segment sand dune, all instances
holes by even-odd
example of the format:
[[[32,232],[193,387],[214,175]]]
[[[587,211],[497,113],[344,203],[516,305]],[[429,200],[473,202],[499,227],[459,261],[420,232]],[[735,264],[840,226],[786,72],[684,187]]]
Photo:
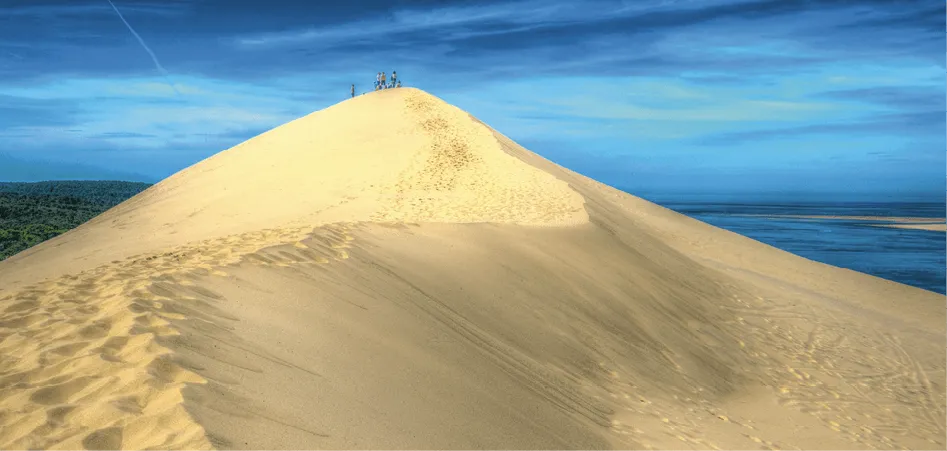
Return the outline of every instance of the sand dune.
[[[944,449],[945,427],[945,319],[944,296],[798,257],[686,217],[568,171],[528,151],[456,108],[413,88],[367,94],[293,121],[185,169],[79,228],[0,263],[0,448],[453,448]]]

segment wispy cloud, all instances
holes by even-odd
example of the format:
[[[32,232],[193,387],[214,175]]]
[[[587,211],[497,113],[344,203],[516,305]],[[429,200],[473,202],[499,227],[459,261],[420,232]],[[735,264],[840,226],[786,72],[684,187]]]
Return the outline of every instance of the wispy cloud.
[[[77,106],[60,100],[52,99],[33,99],[0,94],[0,134],[5,130],[38,125],[59,127],[76,123]]]
[[[344,99],[352,82],[364,91],[377,70],[396,69],[407,84],[427,90],[467,110],[512,137],[553,149],[562,160],[594,166],[613,180],[633,171],[640,180],[649,167],[666,178],[689,181],[712,161],[733,170],[770,174],[806,163],[812,176],[832,170],[826,155],[854,160],[865,170],[880,161],[877,152],[900,155],[911,146],[942,152],[943,132],[935,113],[944,109],[942,5],[923,1],[747,0],[677,1],[536,0],[460,2],[371,0],[357,3],[273,0],[262,10],[255,3],[212,0],[161,2],[122,1],[114,4],[126,20],[122,30],[108,1],[9,0],[0,11],[6,20],[0,31],[0,148],[46,155],[77,156],[108,165],[141,165],[164,175],[276,125]],[[930,164],[928,153],[901,161],[898,178],[913,178]],[[154,73],[166,70],[175,75],[171,84]]]
[[[127,138],[146,138],[150,139],[159,138],[159,136],[152,134],[139,133],[131,132],[107,132],[97,135],[93,135],[93,137],[100,138],[116,138],[120,139]]]
[[[930,86],[878,86],[872,87],[829,91],[816,95],[823,99],[830,99],[854,102],[884,105],[895,109],[926,110],[939,109],[945,109],[945,96],[946,92],[942,89],[938,90]]]
[[[79,1],[45,2],[46,3],[32,2],[26,5],[16,6],[0,7],[0,16],[24,18],[29,17],[49,18],[62,17],[74,17],[79,18],[83,16],[98,15],[109,15],[113,12],[109,5],[100,1],[89,1],[83,2]],[[164,2],[136,2],[122,5],[126,12],[164,16],[172,16],[184,14],[189,10],[191,3],[169,0]]]
[[[151,77],[119,82],[107,79],[89,79],[78,81],[64,81],[25,88],[0,89],[0,103],[9,107],[0,109],[0,142],[3,148],[18,155],[27,155],[54,150],[59,156],[66,152],[94,152],[111,158],[143,151],[159,155],[174,151],[177,156],[169,159],[170,164],[180,164],[198,156],[203,157],[252,137],[261,130],[272,128],[311,111],[293,100],[272,92],[230,82],[185,78],[179,89],[188,96],[176,99],[168,86]],[[148,158],[147,154],[138,153],[139,158]],[[86,107],[94,101],[94,108]]]
[[[791,127],[762,129],[725,133],[703,137],[699,139],[700,144],[723,145],[730,145],[742,143],[805,138],[809,139],[819,136],[831,135],[838,136],[857,135],[861,137],[870,136],[900,136],[910,139],[916,136],[929,136],[935,133],[947,132],[945,125],[945,114],[943,110],[935,111],[870,116],[861,120],[851,121],[842,121],[819,124],[813,124]]]
[[[155,54],[152,50],[125,18],[120,11],[111,0],[107,0],[109,4],[119,18],[141,45],[144,50],[148,53],[160,73],[164,76],[172,90],[177,94],[181,94],[174,86],[173,82],[170,79],[168,71],[163,67]]]
[[[722,0],[708,0],[697,6],[690,2],[676,2],[668,1],[656,3],[591,0],[580,3],[564,3],[541,0],[524,0],[484,5],[460,5],[435,8],[414,8],[396,9],[388,14],[330,26],[314,27],[236,37],[234,43],[248,47],[293,44],[305,42],[326,45],[353,40],[360,41],[380,39],[387,37],[413,40],[418,33],[429,33],[441,40],[453,41],[483,36],[525,33],[541,29],[565,26],[586,26],[593,23],[614,21],[618,18],[640,16],[645,14],[696,9],[730,2]]]

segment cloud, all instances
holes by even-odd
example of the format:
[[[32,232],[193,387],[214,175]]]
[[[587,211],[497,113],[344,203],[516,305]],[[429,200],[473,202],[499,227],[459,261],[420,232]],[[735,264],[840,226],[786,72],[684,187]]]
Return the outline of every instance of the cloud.
[[[842,121],[830,123],[805,125],[794,127],[761,129],[717,134],[699,138],[696,142],[703,145],[728,145],[766,141],[808,138],[815,136],[835,135],[836,137],[843,138],[854,135],[861,136],[877,136],[881,135],[900,136],[909,139],[919,136],[929,136],[935,133],[944,134],[945,114],[943,110],[914,113],[893,114],[872,116],[856,121]]]
[[[366,14],[356,20],[277,31],[234,35],[232,41],[238,56],[223,66],[237,65],[237,59],[251,58],[260,64],[240,67],[233,75],[257,80],[270,72],[282,73],[291,66],[306,72],[332,72],[391,61],[419,73],[436,69],[428,62],[437,60],[437,73],[452,76],[475,73],[472,83],[499,78],[606,75],[682,77],[721,84],[738,83],[748,77],[774,77],[798,72],[800,68],[836,64],[841,61],[877,61],[878,55],[906,56],[905,42],[923,39],[924,28],[891,30],[878,25],[848,30],[846,37],[832,31],[836,25],[852,23],[854,12],[870,8],[876,18],[925,7],[921,4],[881,2],[789,2],[769,1],[661,2],[588,2],[580,4],[529,1],[433,8],[394,8],[390,14]],[[864,45],[868,38],[876,39],[871,47]]]
[[[33,99],[0,94],[0,132],[20,127],[40,125],[45,126],[65,126],[77,123],[75,116],[80,110],[77,105],[57,100]]]
[[[0,27],[0,79],[5,83],[27,83],[48,78],[79,77],[98,74],[123,75],[141,73],[155,68],[146,66],[149,60],[135,41],[128,42],[128,33],[115,18],[115,12],[106,1],[69,2],[44,0],[24,2],[3,1],[0,16],[8,18]],[[164,38],[180,31],[177,26],[188,18],[193,2],[169,2],[164,3],[152,2],[117,3],[129,20],[139,19],[140,34],[150,41],[153,34]],[[4,58],[13,54],[17,57]]]
[[[91,15],[110,15],[112,10],[108,4],[100,1],[91,1],[84,3],[77,1],[46,1],[42,3],[35,1],[18,2],[14,0],[4,7],[0,7],[0,16],[24,18],[22,17],[63,18],[78,18]],[[190,3],[171,0],[149,3],[150,2],[119,3],[125,11],[134,14],[144,14],[164,16],[174,16],[183,14],[188,11]]]
[[[906,55],[905,41],[922,42],[925,27],[886,28],[881,24],[849,29],[844,33],[833,32],[836,26],[853,22],[856,11],[872,10],[872,20],[929,9],[922,3],[812,1],[808,2],[719,0],[696,2],[593,1],[577,3],[529,0],[509,2],[386,2],[308,6],[303,2],[275,2],[264,16],[239,2],[206,1],[173,4],[180,15],[171,20],[159,17],[134,24],[170,72],[256,82],[302,73],[321,78],[342,72],[376,71],[379,64],[409,69],[412,74],[436,73],[443,76],[476,73],[474,80],[530,76],[534,74],[575,76],[594,75],[677,76],[724,84],[735,71],[743,77],[767,77],[813,66],[860,58],[868,60],[881,54]],[[96,15],[96,20],[72,18],[54,30],[68,30],[68,37],[35,36],[35,25],[19,26],[0,32],[0,50],[23,52],[24,59],[0,64],[0,77],[9,80],[38,77],[51,71],[91,75],[145,75],[147,58],[142,58],[105,16]],[[877,40],[870,50],[864,49],[867,36]],[[55,8],[67,8],[69,4],[56,1]],[[138,3],[119,3],[123,10]],[[75,33],[88,33],[88,38],[75,38]]]
[[[323,27],[313,27],[235,37],[234,43],[240,46],[253,47],[305,43],[327,46],[343,44],[354,40],[358,42],[384,40],[395,42],[409,40],[422,34],[442,40],[458,40],[476,36],[515,31],[527,31],[544,25],[559,23],[603,20],[610,15],[627,13],[637,8],[618,5],[614,2],[590,1],[581,5],[572,5],[540,0],[527,0],[515,2],[444,6],[436,8],[407,8],[395,9],[389,13],[360,20]]]
[[[151,139],[158,138],[158,136],[153,134],[138,133],[132,132],[105,132],[92,137],[105,138],[146,138]]]
[[[770,1],[735,5],[720,1],[704,2],[702,8],[693,8],[686,4],[668,2],[656,4],[601,1],[591,1],[580,4],[564,4],[557,2],[528,0],[496,4],[455,6],[435,8],[411,8],[397,9],[389,14],[327,27],[314,27],[237,37],[234,42],[238,45],[254,47],[304,43],[327,46],[345,43],[350,40],[375,42],[383,40],[393,43],[413,42],[434,38],[438,42],[471,40],[482,36],[485,40],[476,44],[481,47],[496,39],[509,39],[508,44],[514,47],[560,36],[564,39],[573,39],[590,31],[600,34],[619,30],[628,33],[670,26],[688,25],[729,13],[742,13],[770,8],[777,9],[784,2]]]
[[[875,10],[864,10],[861,17],[841,26],[845,28],[872,29],[888,29],[892,28],[924,30],[940,34],[944,32],[945,5],[941,3],[927,2],[906,2],[903,9],[899,9],[888,13]]]
[[[99,117],[87,117],[80,123],[72,122],[70,127],[51,125],[25,125],[0,129],[0,141],[8,148],[24,150],[56,146],[63,148],[82,148],[99,151],[105,149],[119,149],[126,151],[137,149],[161,149],[170,147],[205,146],[213,147],[215,140],[207,138],[222,135],[231,135],[247,130],[274,127],[295,118],[295,116],[256,111],[252,109],[238,109],[225,107],[171,106],[162,107],[152,106],[132,109],[127,111],[117,110]]]
[[[846,2],[828,1],[788,2],[780,0],[734,1],[677,2],[646,3],[638,2],[589,1],[578,4],[565,4],[558,2],[527,0],[506,3],[417,9],[413,8],[396,9],[388,15],[378,15],[354,21],[321,27],[313,27],[236,37],[233,42],[246,47],[284,45],[303,43],[327,47],[365,42],[393,44],[405,42],[450,42],[470,48],[504,48],[511,49],[534,46],[541,43],[559,43],[584,39],[590,36],[618,34],[628,37],[653,34],[664,30],[714,24],[753,20],[807,13],[830,14],[833,20],[851,23],[842,12],[854,6],[889,5],[893,2]],[[899,4],[899,11],[908,11],[907,16],[922,15],[927,9],[922,5]],[[859,22],[862,27],[885,26],[885,22],[876,19]],[[780,28],[796,26],[787,20],[786,25],[769,23]],[[887,11],[879,7],[875,14],[884,18]]]
[[[929,110],[937,108],[945,109],[945,92],[942,87],[920,86],[877,86],[864,88],[828,91],[818,94],[819,98],[878,104],[898,109]]]
[[[180,95],[169,78],[169,73],[162,65],[156,55],[143,39],[125,18],[120,11],[111,0],[107,0],[109,4],[119,18],[151,58],[155,66],[162,75],[167,79],[169,87],[177,94]]]
[[[306,2],[273,0],[262,15],[256,3],[215,0],[164,3],[125,0],[117,4],[173,77],[173,88],[154,75],[155,64],[115,18],[106,1],[5,1],[3,6],[17,15],[0,28],[0,97],[0,148],[65,158],[80,157],[110,165],[138,165],[163,176],[284,122],[344,100],[353,81],[362,92],[378,70],[396,69],[404,80],[465,109],[515,139],[547,143],[560,159],[619,178],[636,167],[693,174],[704,163],[708,144],[718,144],[712,159],[772,172],[791,164],[825,165],[822,155],[806,160],[795,151],[801,138],[812,148],[834,145],[855,146],[874,140],[891,143],[943,141],[942,117],[924,112],[943,111],[943,38],[927,14],[938,9],[927,2],[831,0],[699,1],[437,1]],[[769,150],[763,158],[755,143],[765,139]],[[903,162],[905,168],[923,165],[916,159]]]
[[[0,105],[9,105],[9,116],[18,120],[5,120],[5,109],[0,110],[0,149],[19,156],[42,155],[47,158],[95,162],[100,166],[117,170],[126,167],[144,167],[151,174],[169,175],[179,169],[310,111],[299,99],[287,98],[285,92],[225,81],[183,77],[178,89],[189,94],[184,99],[174,98],[168,87],[154,77],[127,80],[97,79],[62,80],[29,87],[0,88]]]

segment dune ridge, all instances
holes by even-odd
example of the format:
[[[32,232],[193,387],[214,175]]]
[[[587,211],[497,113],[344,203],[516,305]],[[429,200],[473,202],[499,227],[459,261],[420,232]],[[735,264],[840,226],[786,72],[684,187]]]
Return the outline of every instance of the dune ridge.
[[[558,179],[515,161],[502,152],[491,134],[479,127],[463,112],[421,91],[404,89],[405,99],[393,101],[393,129],[407,141],[391,146],[370,141],[366,149],[350,149],[320,135],[341,126],[334,134],[344,138],[374,127],[356,119],[358,106],[338,105],[284,125],[187,168],[61,238],[25,253],[56,254],[69,269],[86,271],[28,285],[13,295],[4,292],[21,281],[4,277],[3,301],[11,303],[2,313],[4,369],[0,381],[6,403],[23,407],[3,412],[1,448],[109,446],[124,443],[137,447],[207,448],[203,430],[182,410],[180,390],[185,383],[207,383],[202,377],[174,363],[169,351],[156,340],[178,334],[167,320],[179,316],[160,287],[163,281],[175,281],[184,274],[211,272],[261,248],[300,240],[316,226],[341,220],[478,222],[485,221],[548,225],[576,223],[586,220],[581,197]],[[362,173],[331,167],[323,171],[313,170],[314,160],[347,157],[358,161],[343,160],[344,169],[359,165]],[[23,253],[6,265],[6,277],[21,268],[35,277],[38,268],[19,264]],[[315,155],[300,155],[299,140],[312,145],[316,135],[329,146],[308,148]],[[280,162],[278,171],[267,172],[265,162]],[[145,419],[129,423],[125,419],[131,411]],[[290,188],[295,191],[290,199],[278,197]],[[304,167],[309,173],[291,173],[293,167]],[[78,261],[109,262],[95,267]],[[181,429],[188,432],[160,432],[160,428]],[[82,437],[91,427],[109,424]],[[66,269],[56,265],[47,275]],[[362,124],[358,132],[351,130],[351,124]],[[236,178],[251,190],[233,184]],[[319,122],[327,114],[334,120]],[[268,228],[257,232],[264,220]],[[21,333],[23,327],[39,329]]]
[[[276,128],[189,167],[82,226],[0,263],[0,448],[532,448],[891,448],[938,449],[944,446],[944,315],[943,296],[798,257],[651,204],[548,162],[462,111],[422,91],[404,88],[360,96]]]
[[[180,363],[160,341],[180,335],[170,321],[183,318],[189,307],[178,302],[196,302],[203,290],[188,279],[201,274],[221,274],[216,268],[236,261],[255,250],[306,235],[303,230],[263,231],[178,246],[160,254],[140,255],[48,281],[31,284],[21,291],[0,297],[6,307],[0,314],[0,401],[4,407],[0,421],[3,431],[0,448],[114,449],[124,444],[128,448],[211,449],[203,428],[193,422],[183,407],[182,389],[186,383],[205,384],[206,380]],[[189,287],[185,293],[172,294],[164,287],[170,284]]]

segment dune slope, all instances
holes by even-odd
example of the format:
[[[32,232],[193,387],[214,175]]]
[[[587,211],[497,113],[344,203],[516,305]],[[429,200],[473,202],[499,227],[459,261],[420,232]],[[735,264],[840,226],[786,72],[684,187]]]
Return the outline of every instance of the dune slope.
[[[460,110],[424,92],[405,88],[364,95],[291,122],[189,167],[79,228],[0,263],[0,448],[727,448],[944,449],[945,317],[944,296],[804,259],[674,213],[574,173],[536,156]]]

